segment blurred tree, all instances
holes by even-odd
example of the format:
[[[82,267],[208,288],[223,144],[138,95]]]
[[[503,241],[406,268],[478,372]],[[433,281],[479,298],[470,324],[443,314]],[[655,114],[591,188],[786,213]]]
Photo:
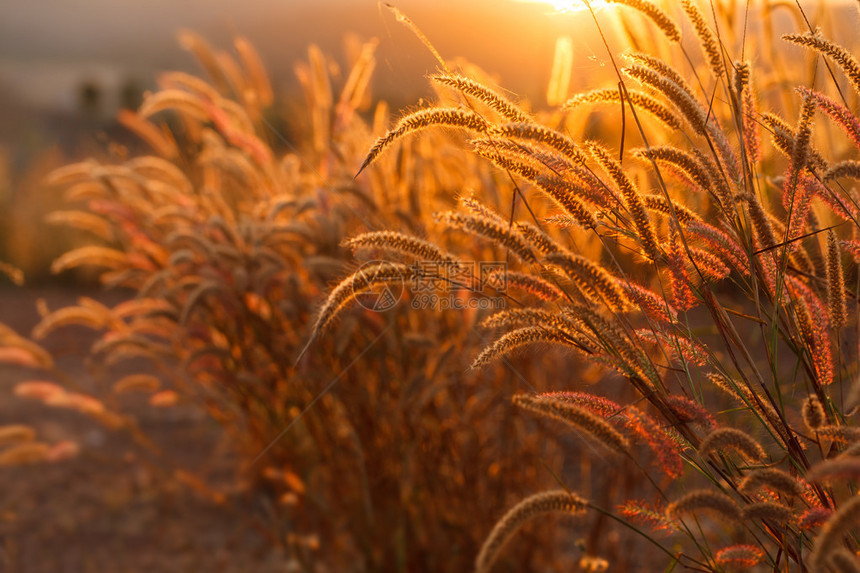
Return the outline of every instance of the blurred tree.
[[[143,99],[143,87],[135,78],[128,78],[121,84],[119,95],[119,105],[120,109],[124,109],[135,110],[139,108]]]
[[[82,114],[90,118],[98,117],[102,111],[102,88],[95,80],[85,80],[79,87],[79,93],[78,97],[79,103],[79,108]]]

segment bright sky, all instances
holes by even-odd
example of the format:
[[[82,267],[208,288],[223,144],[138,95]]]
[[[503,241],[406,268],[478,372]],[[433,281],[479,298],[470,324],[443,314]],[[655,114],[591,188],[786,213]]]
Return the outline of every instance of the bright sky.
[[[290,79],[294,63],[304,56],[308,43],[315,42],[338,58],[346,32],[380,38],[378,81],[392,85],[426,86],[424,76],[436,66],[423,47],[374,0],[95,0],[0,0],[0,90],[12,86],[28,101],[41,106],[65,108],[75,103],[71,85],[83,74],[111,87],[131,76],[149,82],[160,69],[196,69],[191,58],[178,47],[175,30],[185,27],[199,32],[217,47],[228,48],[235,34],[246,35],[259,50],[272,76]],[[500,73],[505,83],[515,89],[544,83],[557,36],[564,34],[570,18],[551,14],[552,9],[539,4],[524,4],[511,0],[389,0],[417,23],[445,57],[462,56],[492,72]]]
[[[408,97],[405,92],[425,86],[424,74],[433,71],[435,62],[403,26],[399,25],[376,0],[125,0],[0,0],[0,91],[14,89],[27,101],[42,107],[65,107],[75,100],[70,87],[84,75],[111,86],[131,77],[139,82],[151,82],[158,70],[177,69],[196,70],[191,58],[177,46],[176,31],[182,27],[198,31],[218,48],[228,48],[234,34],[246,35],[262,55],[265,64],[274,78],[291,78],[294,63],[303,56],[312,41],[339,58],[344,34],[355,31],[362,38],[379,37],[377,85]],[[578,75],[587,77],[606,57],[581,0],[388,0],[416,22],[446,58],[462,56],[499,76],[503,85],[520,92],[544,90],[557,37],[571,36]],[[814,12],[815,0],[800,0]],[[841,0],[826,0],[828,7],[844,4]],[[599,9],[605,0],[591,0]],[[760,1],[751,4],[758,15]],[[617,9],[603,7],[599,13]],[[850,18],[857,18],[853,5]],[[558,13],[572,7],[580,10]]]

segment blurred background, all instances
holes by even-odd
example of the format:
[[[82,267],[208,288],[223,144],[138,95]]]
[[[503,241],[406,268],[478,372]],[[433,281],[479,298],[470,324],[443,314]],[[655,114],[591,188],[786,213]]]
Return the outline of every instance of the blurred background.
[[[386,68],[377,80],[380,97],[410,98],[425,85],[421,76],[435,67],[431,56],[374,0],[262,0],[245,4],[229,0],[155,0],[144,4],[126,1],[83,0],[75,2],[36,0],[29,2],[7,2],[0,5],[0,82],[6,103],[41,111],[74,112],[98,97],[99,111],[106,114],[122,105],[134,102],[134,92],[151,85],[156,72],[171,69],[189,69],[192,62],[175,41],[177,29],[193,29],[214,44],[227,44],[237,34],[248,37],[263,56],[270,73],[280,85],[292,83],[291,67],[313,41],[326,51],[338,50],[347,32],[381,39],[380,52]],[[394,4],[418,24],[445,57],[466,56],[476,64],[503,75],[507,85],[535,88],[550,65],[554,39],[583,14],[559,17],[548,4],[507,1],[402,0]],[[591,38],[581,38],[587,50]],[[410,86],[416,91],[403,91]]]
[[[148,2],[89,0],[37,0],[0,3],[0,213],[0,259],[22,269],[30,283],[49,281],[48,264],[62,249],[45,240],[44,232],[57,233],[55,228],[41,226],[43,215],[57,205],[39,183],[46,172],[65,163],[104,155],[109,142],[125,143],[131,136],[114,120],[120,108],[136,109],[144,92],[155,88],[158,73],[173,70],[199,72],[192,55],[181,48],[177,32],[191,29],[217,48],[230,45],[236,35],[246,36],[259,51],[284,106],[302,97],[292,67],[307,55],[308,44],[315,43],[336,61],[343,61],[345,38],[379,39],[372,96],[387,101],[393,111],[414,104],[430,92],[426,76],[438,67],[428,50],[376,0],[263,0],[242,3],[231,0],[155,0]],[[401,0],[394,3],[421,28],[446,59],[462,57],[486,70],[515,95],[539,102],[545,96],[557,37],[572,36],[575,64],[574,75],[580,82],[603,70],[602,49],[590,26],[579,25],[588,15],[583,12],[560,14],[548,3],[489,0]]]

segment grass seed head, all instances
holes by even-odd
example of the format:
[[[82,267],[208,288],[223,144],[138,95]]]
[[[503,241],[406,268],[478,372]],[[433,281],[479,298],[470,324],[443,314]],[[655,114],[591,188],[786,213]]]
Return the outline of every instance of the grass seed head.
[[[488,573],[498,557],[500,551],[513,534],[527,521],[544,514],[552,512],[562,512],[572,514],[583,514],[588,506],[588,502],[576,494],[561,490],[556,490],[533,495],[523,500],[510,509],[497,523],[483,544],[476,560],[475,567],[476,573]]]

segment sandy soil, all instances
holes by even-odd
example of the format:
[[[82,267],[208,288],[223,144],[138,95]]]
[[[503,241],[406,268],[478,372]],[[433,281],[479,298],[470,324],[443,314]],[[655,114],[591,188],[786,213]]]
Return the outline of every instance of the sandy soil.
[[[127,436],[110,431],[83,416],[15,398],[10,391],[16,382],[44,377],[35,371],[0,364],[0,424],[30,424],[46,442],[72,438],[82,445],[78,458],[48,465],[0,467],[0,573],[151,572],[190,572],[289,571],[288,558],[273,547],[273,540],[255,500],[244,494],[228,494],[224,503],[217,503],[168,477],[164,463],[141,449]],[[235,461],[220,429],[191,406],[161,410],[139,407],[133,410],[143,431],[157,443],[174,465],[226,489],[232,486],[230,475]],[[8,288],[0,291],[0,320],[21,333],[28,333],[37,321],[36,300],[43,297],[51,308],[71,303],[81,294],[115,301],[119,296],[61,290]],[[67,330],[48,337],[44,344],[57,358],[62,369],[81,389],[98,395],[99,382],[81,360],[93,336],[83,331]]]

